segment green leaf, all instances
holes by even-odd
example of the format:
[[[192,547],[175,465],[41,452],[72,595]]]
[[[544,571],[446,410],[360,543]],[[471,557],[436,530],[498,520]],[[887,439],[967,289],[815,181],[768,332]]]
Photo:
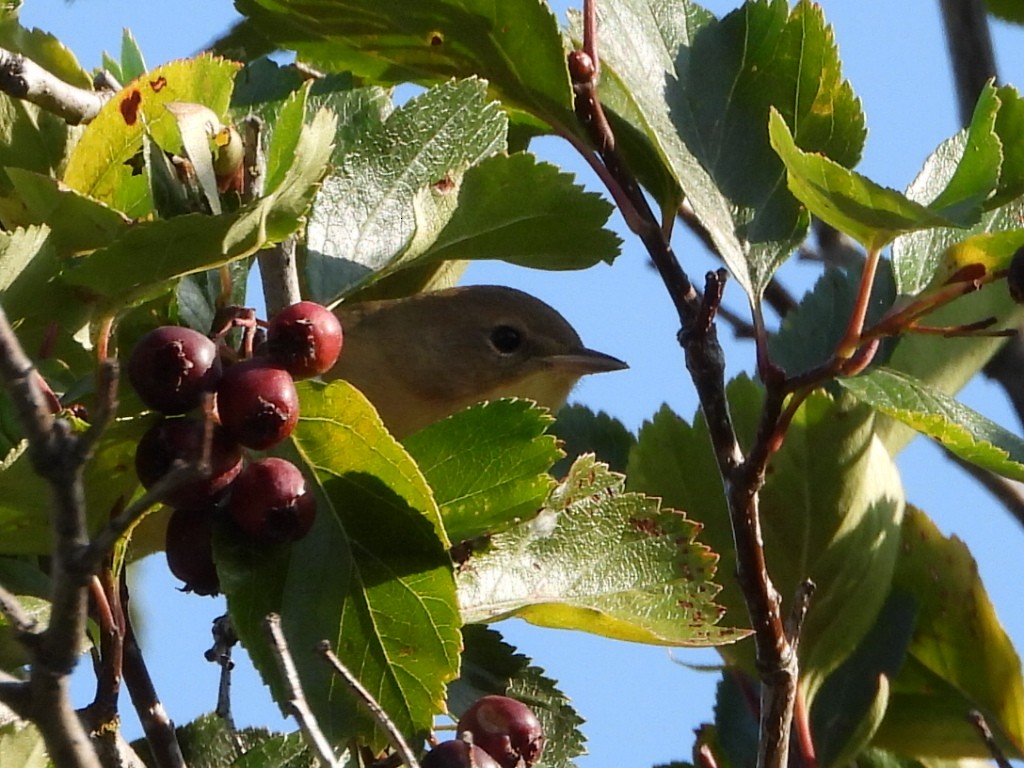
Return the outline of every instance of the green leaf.
[[[948,228],[911,233],[897,239],[893,245],[893,259],[900,293],[915,294],[928,284],[933,284],[944,268],[941,255],[966,234],[987,233],[1019,228],[1021,221],[1012,214],[1021,204],[1005,207],[1019,198],[1024,189],[1024,147],[1019,139],[1024,123],[1024,102],[1014,88],[1006,87],[997,89],[987,86],[980,97],[970,131],[962,131],[945,142],[927,159],[920,173],[907,189],[907,196],[913,200],[924,201],[930,199],[944,188],[956,187],[963,175],[963,166],[975,168],[983,161],[970,153],[978,151],[976,135],[987,130],[994,133],[993,141],[999,144],[1002,166],[997,166],[998,178],[983,206],[986,210],[999,209],[976,220],[957,220],[958,224],[971,224],[970,233]]]
[[[239,541],[238,533],[215,538],[215,552],[221,584],[238,634],[279,702],[286,696],[262,628],[263,618],[272,611],[280,614],[284,633],[293,653],[306,698],[330,741],[338,746],[353,738],[380,748],[386,743],[382,731],[312,650],[324,638],[413,743],[423,738],[436,714],[444,711],[444,686],[457,674],[460,639],[453,575],[439,513],[425,480],[400,445],[384,429],[372,406],[354,389],[340,380],[329,385],[309,381],[299,385],[302,416],[287,448],[280,451],[301,467],[317,496],[318,512],[312,533],[300,541],[284,547],[259,547]]]
[[[801,1],[791,12],[784,0],[748,3],[717,22],[692,3],[660,0],[633,0],[601,6],[602,65],[620,85],[621,117],[631,122],[658,150],[734,275],[756,302],[774,272],[804,236],[809,219],[782,183],[785,169],[771,149],[765,127],[771,106],[784,110],[785,120],[797,127],[797,138],[803,147],[828,154],[846,166],[857,161],[866,130],[858,101],[841,75],[835,43],[818,5]]]
[[[847,329],[857,299],[862,269],[843,270],[827,267],[812,290],[802,298],[798,306],[786,315],[778,332],[768,338],[770,359],[792,376],[805,372],[825,363],[832,358]],[[866,317],[869,326],[891,308],[896,296],[888,260],[882,260],[877,270]],[[876,354],[875,361],[879,361],[881,354]],[[885,340],[886,347],[892,344]]]
[[[12,627],[6,615],[0,613],[0,670],[13,672],[24,665],[28,665],[31,661],[25,645],[20,642],[21,633]],[[20,595],[16,591],[12,593],[29,618],[36,622],[36,628],[40,633],[48,627],[51,603],[47,600],[29,595]],[[9,586],[0,581],[3,586],[11,593]]]
[[[852,409],[819,391],[810,396],[795,414],[784,443],[770,463],[760,506],[765,549],[775,587],[783,596],[795,594],[799,584],[809,578],[816,583],[815,611],[808,614],[800,642],[802,684],[809,703],[824,677],[848,656],[871,626],[886,596],[898,548],[903,495],[895,465],[873,434],[870,412],[864,406]],[[746,616],[745,602],[735,579],[735,554],[720,478],[703,417],[699,417],[692,428],[665,407],[641,431],[627,473],[630,488],[663,498],[666,504],[686,510],[688,517],[704,525],[702,537],[720,556],[721,601],[733,623]],[[730,409],[742,444],[749,444],[757,431],[763,395],[758,384],[741,377],[728,386]],[[721,652],[753,674],[753,646],[740,643]]]
[[[925,514],[911,507],[904,519],[900,560],[893,579],[893,589],[911,595],[918,605],[918,615],[908,652],[910,657],[892,684],[888,711],[874,742],[878,746],[903,754],[941,758],[990,757],[964,713],[979,708],[1006,754],[1019,759],[1024,753],[1024,681],[1020,661],[994,610],[978,577],[977,564],[961,540],[943,536]]]
[[[305,277],[311,298],[325,304],[417,259],[431,246],[450,219],[458,200],[458,190],[466,169],[504,148],[507,119],[497,102],[488,101],[485,83],[475,78],[434,87],[392,112],[383,122],[372,111],[360,113],[362,130],[343,145],[339,142],[334,157],[335,171],[325,180],[309,217]]]
[[[23,100],[0,94],[0,180],[0,220],[8,231],[28,224],[23,202],[14,194],[6,171],[13,167],[26,169],[50,176],[55,175],[62,166],[67,152],[74,139],[82,129],[70,126],[62,119]]]
[[[546,410],[535,407],[531,401],[503,399],[469,408],[413,434],[402,442],[415,460],[431,488],[440,510],[448,538],[455,543],[502,530],[522,518],[533,516],[541,507],[554,482],[546,472],[561,455],[554,436],[544,434],[553,420]]]
[[[34,725],[18,721],[13,722],[4,722],[0,727],[0,754],[4,755],[5,761],[10,760],[12,765],[16,765],[20,768],[51,768],[52,764],[50,760],[41,734]]]
[[[480,697],[489,694],[507,695],[527,704],[540,720],[546,741],[542,761],[544,768],[570,768],[572,759],[585,753],[585,738],[579,729],[583,721],[570,704],[570,700],[540,668],[531,665],[530,660],[503,641],[498,631],[479,625],[468,625],[463,628],[464,647],[460,677],[448,686],[448,704],[450,713],[457,718]]]
[[[68,283],[88,289],[94,301],[116,308],[171,289],[171,280],[192,273],[213,268],[249,255],[267,244],[279,241],[293,232],[299,226],[326,169],[333,137],[335,121],[333,115],[321,109],[303,129],[295,151],[295,159],[283,179],[273,191],[234,213],[217,216],[198,214],[183,215],[167,220],[148,221],[137,224],[110,245],[74,262],[63,276]]]
[[[867,747],[884,717],[888,702],[890,682],[897,674],[905,659],[917,614],[916,602],[904,593],[898,592],[889,596],[874,625],[851,656],[824,681],[810,715],[811,731],[815,739],[815,751],[821,765],[826,767],[848,765]]]
[[[909,334],[900,339],[887,365],[948,394],[954,394],[977,373],[1003,343],[1004,339],[979,336],[948,338],[926,334]],[[945,260],[961,241],[974,246],[985,241],[964,240],[972,235],[1017,230],[1024,219],[1024,199],[1019,198],[983,216],[981,222],[967,231],[948,228],[929,230],[900,237],[893,244],[893,259],[907,265],[916,259],[933,263],[935,258],[941,259],[939,269],[946,269]],[[1012,327],[1021,318],[1021,308],[1013,303],[1002,282],[988,285],[981,290],[959,299],[928,316],[927,323],[937,327],[962,325],[986,318],[995,318],[1000,327]],[[915,432],[893,419],[879,425],[879,436],[893,454],[897,452],[914,436]],[[916,292],[932,279],[933,273],[920,273],[924,283],[904,282],[899,290]],[[1005,242],[999,237],[982,247],[989,252],[984,258],[998,257],[998,250]]]
[[[0,470],[0,554],[49,554],[52,549],[51,493],[48,484],[36,474],[27,454],[23,453]],[[138,485],[133,460],[135,448],[145,428],[144,421],[136,419],[123,419],[113,423],[104,432],[91,459],[86,466],[83,481],[90,532],[94,532],[109,520],[113,511],[130,498]]]
[[[585,455],[576,461],[567,478],[553,490],[544,509],[534,518],[492,538],[488,550],[470,558],[469,565],[458,572],[459,602],[465,622],[489,622],[514,615],[541,626],[575,629],[618,639],[665,645],[702,646],[734,642],[744,634],[740,630],[715,626],[723,611],[713,600],[718,588],[710,581],[715,571],[715,554],[695,540],[699,529],[680,512],[659,509],[658,500],[623,491],[623,478]]]
[[[879,250],[902,233],[939,226],[949,226],[953,223],[937,213],[892,189],[882,187],[820,154],[801,150],[781,114],[772,109],[769,127],[772,146],[785,164],[789,189],[817,217],[860,242],[867,250]]]
[[[409,82],[428,84],[476,75],[487,79],[493,92],[510,107],[538,115],[550,123],[572,124],[572,96],[561,38],[554,15],[546,3],[535,0],[504,0],[498,3],[481,0],[442,0],[428,4],[416,2],[381,3],[373,0],[240,0],[236,5],[267,37],[325,70],[348,71],[383,86]]]
[[[120,74],[122,78],[121,82],[125,83],[141,77],[148,70],[141,50],[131,31],[127,28],[124,28],[122,35],[120,62]]]
[[[230,99],[233,77],[240,64],[205,55],[193,59],[176,61],[156,68],[128,85],[106,103],[94,120],[89,124],[69,157],[63,180],[68,187],[107,204],[134,217],[145,215],[151,208],[144,177],[135,175],[126,163],[141,150],[143,133],[148,130],[160,146],[169,151],[180,152],[180,139],[174,117],[166,108],[169,103],[182,102],[202,104],[220,116],[224,114]]]
[[[1008,268],[1013,257],[1017,250],[1024,246],[1024,228],[998,232],[977,234],[969,236],[942,251],[931,280],[920,293],[939,288],[967,267],[982,268],[982,274],[990,276],[999,271]]]
[[[108,244],[126,231],[132,223],[123,214],[96,200],[67,188],[50,176],[18,168],[8,168],[7,172],[16,192],[29,212],[31,224],[46,224],[51,230],[54,243],[63,254],[77,254],[93,250]]]
[[[568,472],[573,461],[583,453],[592,453],[597,460],[607,465],[612,471],[625,473],[630,451],[636,443],[636,438],[621,422],[602,411],[596,413],[582,404],[570,404],[558,411],[556,421],[550,431],[561,441],[565,457],[552,467],[551,474],[560,478]]]
[[[893,369],[880,368],[854,378],[839,379],[839,383],[859,399],[885,414],[896,419],[938,442],[960,458],[996,473],[1020,481],[1024,481],[1024,440],[940,391]]]
[[[52,34],[36,28],[30,29],[21,26],[16,17],[9,17],[0,22],[0,43],[3,47],[23,54],[44,69],[70,85],[92,91],[92,79],[88,71],[80,65],[73,53]]]
[[[995,125],[1000,102],[992,85],[988,83],[983,90],[969,126],[952,140],[945,142],[928,160],[918,180],[934,179],[939,176],[949,176],[948,181],[937,189],[929,189],[927,184],[919,185],[917,181],[908,188],[907,195],[913,200],[924,202],[935,212],[962,225],[972,225],[976,223],[986,203],[994,194],[1000,177],[1003,156],[1002,142],[995,132]],[[933,172],[928,165],[944,162],[952,166],[951,172]]]
[[[716,745],[727,759],[724,764],[734,766],[748,766],[756,764],[759,732],[757,711],[751,705],[751,693],[756,696],[759,686],[757,679],[733,668],[724,670],[716,689],[714,712],[714,731],[718,736]]]
[[[1002,19],[1019,24],[1024,24],[1024,8],[1015,0],[985,0],[990,14]]]
[[[620,251],[621,242],[618,236],[604,227],[613,209],[604,199],[574,183],[571,175],[559,172],[556,166],[538,162],[532,155],[519,153],[511,156],[499,155],[488,158],[467,171],[458,192],[458,206],[436,240],[424,254],[423,259],[498,259],[522,266],[545,269],[585,269],[602,261],[611,263]]]

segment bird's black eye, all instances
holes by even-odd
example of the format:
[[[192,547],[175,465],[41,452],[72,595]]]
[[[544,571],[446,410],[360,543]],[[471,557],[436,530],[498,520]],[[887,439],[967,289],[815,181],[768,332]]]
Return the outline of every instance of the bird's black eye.
[[[522,342],[522,337],[520,331],[513,327],[506,325],[499,325],[494,328],[490,335],[490,339],[491,343],[497,351],[503,354],[510,354],[518,350]]]

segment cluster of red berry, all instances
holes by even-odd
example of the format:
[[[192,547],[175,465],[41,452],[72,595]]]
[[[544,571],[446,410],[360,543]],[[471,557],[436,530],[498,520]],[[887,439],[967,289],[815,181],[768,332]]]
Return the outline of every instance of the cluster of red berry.
[[[534,712],[524,704],[507,696],[489,695],[480,698],[464,712],[457,725],[457,739],[436,745],[421,761],[422,768],[529,768],[540,758],[544,745],[543,730]]]
[[[334,366],[342,347],[342,328],[336,315],[314,302],[300,302],[281,311],[266,326],[266,341],[251,358],[227,364],[217,342],[190,328],[164,325],[148,333],[133,348],[128,367],[129,379],[142,402],[164,415],[143,437],[136,448],[135,465],[140,482],[147,490],[155,486],[179,462],[192,465],[206,457],[210,471],[202,477],[175,483],[161,492],[160,500],[174,509],[167,528],[166,553],[171,571],[185,583],[185,591],[214,595],[220,590],[210,548],[214,517],[224,508],[240,530],[257,539],[278,542],[298,540],[309,532],[315,516],[315,500],[298,468],[287,460],[271,457],[246,461],[244,448],[263,452],[290,436],[299,419],[299,404],[294,380],[320,375]],[[191,415],[210,395],[214,394],[214,417]]]

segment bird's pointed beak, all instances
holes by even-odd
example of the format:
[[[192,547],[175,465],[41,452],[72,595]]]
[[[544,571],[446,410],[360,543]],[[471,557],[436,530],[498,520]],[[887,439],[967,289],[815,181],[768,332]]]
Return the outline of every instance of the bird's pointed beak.
[[[621,360],[610,355],[586,348],[581,348],[570,353],[558,354],[549,356],[545,359],[548,364],[557,369],[580,376],[597,373],[608,372],[626,369],[630,366]]]

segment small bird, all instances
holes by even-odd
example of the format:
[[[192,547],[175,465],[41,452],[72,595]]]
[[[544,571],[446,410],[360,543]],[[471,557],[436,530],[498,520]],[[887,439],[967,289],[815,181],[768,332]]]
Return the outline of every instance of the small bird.
[[[624,369],[629,366],[617,358],[584,347],[577,332],[555,309],[527,293],[503,286],[466,286],[418,294],[407,298],[343,304],[336,309],[344,330],[344,346],[338,363],[324,376],[324,380],[344,379],[361,390],[376,407],[388,429],[399,439],[475,403],[505,397],[523,397],[555,411],[563,404],[580,376]]]

